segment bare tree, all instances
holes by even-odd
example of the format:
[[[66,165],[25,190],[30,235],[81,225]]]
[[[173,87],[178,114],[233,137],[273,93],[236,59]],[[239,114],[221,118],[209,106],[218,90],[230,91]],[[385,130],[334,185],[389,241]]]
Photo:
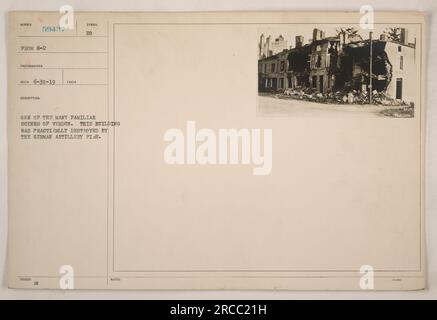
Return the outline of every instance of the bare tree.
[[[401,32],[400,28],[394,27],[390,27],[385,30],[384,33],[390,40],[396,42],[400,42],[401,40]]]
[[[346,28],[341,28],[336,30],[337,34],[337,36],[341,34],[342,33],[344,33],[349,36],[356,36],[358,34],[358,30],[353,27],[348,27]]]

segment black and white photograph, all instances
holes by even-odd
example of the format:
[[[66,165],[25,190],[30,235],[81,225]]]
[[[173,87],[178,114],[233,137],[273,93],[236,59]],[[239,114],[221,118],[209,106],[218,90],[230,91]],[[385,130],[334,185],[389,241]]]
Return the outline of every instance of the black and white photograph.
[[[258,48],[258,114],[266,116],[277,115],[299,116],[304,115],[314,116],[357,117],[378,117],[410,118],[414,117],[414,107],[417,102],[417,69],[416,48],[418,44],[416,25],[407,25],[375,24],[372,30],[363,29],[358,25],[333,25],[289,24],[260,30]]]

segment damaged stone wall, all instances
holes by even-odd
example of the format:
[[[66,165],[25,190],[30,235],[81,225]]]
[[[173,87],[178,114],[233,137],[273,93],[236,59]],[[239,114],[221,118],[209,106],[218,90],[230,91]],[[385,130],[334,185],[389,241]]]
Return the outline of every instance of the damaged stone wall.
[[[369,41],[362,41],[362,42],[350,44],[344,48],[344,56],[342,57],[344,65],[341,69],[344,74],[342,76],[345,80],[345,86],[355,90],[369,90],[370,76],[370,45]],[[392,79],[392,65],[385,50],[386,42],[380,41],[373,41],[372,46],[372,52],[373,56],[372,73],[373,90],[380,92],[385,91]]]

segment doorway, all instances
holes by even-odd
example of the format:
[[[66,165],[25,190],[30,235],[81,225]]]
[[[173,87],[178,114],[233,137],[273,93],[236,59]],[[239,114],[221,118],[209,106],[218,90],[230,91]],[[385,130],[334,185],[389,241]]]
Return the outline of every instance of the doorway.
[[[396,81],[396,99],[402,100],[403,81],[403,79],[401,78],[397,78]]]
[[[324,93],[324,77],[323,75],[319,77],[319,91],[320,93]]]

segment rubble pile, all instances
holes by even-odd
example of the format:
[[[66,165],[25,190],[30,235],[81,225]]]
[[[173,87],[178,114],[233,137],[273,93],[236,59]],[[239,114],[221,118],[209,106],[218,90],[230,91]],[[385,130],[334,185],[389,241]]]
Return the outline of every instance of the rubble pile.
[[[409,106],[405,106],[398,108],[392,108],[383,110],[380,112],[383,116],[399,118],[410,118],[414,117],[414,106],[412,105],[407,105]]]
[[[279,98],[289,98],[329,104],[354,104],[363,105],[369,103],[369,96],[368,92],[355,90],[349,91],[340,91],[325,93],[325,94],[317,92],[317,90],[312,88],[303,88],[301,89],[289,89],[277,94]],[[373,94],[373,105],[394,106],[407,106],[406,102],[389,97],[386,93],[374,91]]]

